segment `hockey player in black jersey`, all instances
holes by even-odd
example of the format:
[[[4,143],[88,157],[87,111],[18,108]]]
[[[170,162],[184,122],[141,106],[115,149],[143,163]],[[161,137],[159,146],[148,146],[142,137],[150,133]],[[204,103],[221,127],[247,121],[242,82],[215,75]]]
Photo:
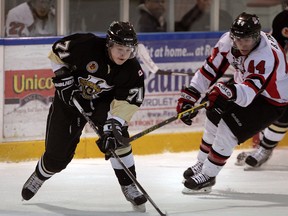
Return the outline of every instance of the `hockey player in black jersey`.
[[[83,129],[87,122],[74,105],[72,99],[76,98],[85,111],[90,117],[99,130],[101,138],[96,141],[99,148],[105,155],[106,159],[110,158],[111,164],[126,199],[132,203],[134,209],[145,212],[145,204],[147,200],[144,195],[140,193],[135,185],[119,164],[117,160],[109,155],[109,149],[113,149],[122,160],[125,166],[136,176],[134,160],[131,146],[122,146],[114,137],[111,127],[111,121],[115,122],[116,127],[123,136],[129,137],[128,130],[128,123],[143,102],[144,96],[144,75],[140,65],[135,57],[138,43],[136,33],[132,25],[128,22],[113,21],[108,30],[106,38],[100,38],[91,33],[74,34],[60,39],[53,44],[49,57],[55,75],[52,79],[56,89],[53,102],[49,110],[45,142],[45,151],[38,162],[35,170],[23,186],[22,193],[23,200],[30,200],[37,192],[43,183],[57,173],[63,170],[72,160]]]

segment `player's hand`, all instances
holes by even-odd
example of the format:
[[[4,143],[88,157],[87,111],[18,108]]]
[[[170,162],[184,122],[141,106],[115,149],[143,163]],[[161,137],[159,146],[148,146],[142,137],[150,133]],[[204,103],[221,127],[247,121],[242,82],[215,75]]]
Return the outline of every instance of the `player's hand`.
[[[75,85],[75,81],[73,76],[71,75],[70,71],[66,68],[62,68],[58,70],[60,71],[61,69],[61,72],[64,71],[62,75],[61,73],[61,76],[58,76],[52,77],[52,82],[53,82],[58,95],[61,100],[66,104],[72,106],[74,106],[72,99],[75,92],[79,91],[78,87]],[[56,70],[55,75],[57,72]]]
[[[207,96],[209,103],[207,107],[206,108],[207,110],[214,109],[218,112],[221,113],[228,109],[227,108],[230,103],[236,100],[237,95],[236,94],[236,88],[234,84],[226,84],[222,82],[217,82]]]
[[[105,123],[103,129],[103,133],[104,133],[101,138],[96,141],[97,144],[101,152],[108,155],[110,150],[114,150],[120,147],[122,147],[122,144],[118,142],[116,138],[114,136],[112,129],[112,121],[114,122],[115,126],[115,127],[122,136],[122,126],[120,122],[112,118],[113,119],[108,119]]]
[[[194,105],[201,96],[200,92],[196,89],[194,87],[190,86],[191,87],[183,87],[181,91],[181,96],[178,100],[177,107],[176,106],[177,113],[180,113],[194,106]],[[197,114],[199,112],[195,112],[181,118],[181,119],[185,124],[190,125],[192,124],[192,118],[194,118]]]

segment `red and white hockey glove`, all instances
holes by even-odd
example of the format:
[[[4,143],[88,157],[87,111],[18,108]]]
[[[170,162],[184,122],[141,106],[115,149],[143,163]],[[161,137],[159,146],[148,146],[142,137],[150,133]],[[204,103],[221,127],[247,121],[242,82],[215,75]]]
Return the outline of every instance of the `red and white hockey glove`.
[[[236,88],[234,84],[226,84],[222,82],[219,82],[215,84],[211,91],[210,91],[206,97],[208,98],[209,103],[207,107],[206,108],[207,110],[214,109],[218,112],[221,113],[223,113],[227,108],[230,103],[236,100]]]
[[[194,105],[198,100],[201,96],[200,92],[196,89],[194,87],[190,86],[191,87],[183,87],[181,91],[181,96],[178,100],[177,106],[176,109],[177,113],[180,113],[194,106]],[[190,125],[192,124],[192,118],[194,118],[197,114],[199,112],[194,112],[196,113],[191,113],[191,114],[181,118],[181,119],[185,124]]]

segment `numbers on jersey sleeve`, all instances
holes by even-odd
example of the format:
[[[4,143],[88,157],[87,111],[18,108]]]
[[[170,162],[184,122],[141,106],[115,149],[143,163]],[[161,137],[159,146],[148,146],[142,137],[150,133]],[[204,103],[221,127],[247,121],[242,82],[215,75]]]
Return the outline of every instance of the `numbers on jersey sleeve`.
[[[251,73],[255,73],[255,70],[259,71],[258,72],[258,74],[264,74],[265,72],[265,61],[261,60],[255,67],[254,60],[251,60],[249,63],[248,67],[248,71]]]
[[[58,56],[62,59],[69,56],[70,54],[71,53],[67,52],[70,44],[70,41],[66,41],[64,42],[60,42],[55,45],[55,49],[57,50],[61,50],[57,52]]]
[[[142,103],[144,98],[144,94],[143,87],[139,88],[134,88],[129,90],[129,95],[126,100],[130,102],[132,102],[133,99],[135,99],[137,103]]]

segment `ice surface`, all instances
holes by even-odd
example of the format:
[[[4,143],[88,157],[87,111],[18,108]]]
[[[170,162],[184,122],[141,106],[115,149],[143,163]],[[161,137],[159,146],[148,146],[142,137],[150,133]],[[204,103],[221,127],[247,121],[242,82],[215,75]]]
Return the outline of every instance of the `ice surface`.
[[[182,173],[188,166],[193,165],[196,159],[197,152],[167,153],[145,156],[135,156],[137,176],[139,182],[162,212],[167,211],[169,216],[229,216],[254,216],[258,215],[269,216],[288,216],[288,149],[282,148],[274,151],[271,159],[265,164],[261,170],[253,171],[244,171],[242,167],[234,165],[235,159],[240,150],[236,150],[218,176],[211,194],[205,195],[185,195],[181,194],[182,186]],[[0,171],[1,175],[0,182],[0,215],[35,216],[128,216],[136,215],[151,216],[160,215],[148,201],[146,205],[147,213],[133,212],[130,204],[125,200],[109,162],[102,159],[74,159],[65,170],[49,179],[30,201],[22,201],[20,195],[23,184],[34,170],[37,161],[33,161],[17,163],[0,163]]]

